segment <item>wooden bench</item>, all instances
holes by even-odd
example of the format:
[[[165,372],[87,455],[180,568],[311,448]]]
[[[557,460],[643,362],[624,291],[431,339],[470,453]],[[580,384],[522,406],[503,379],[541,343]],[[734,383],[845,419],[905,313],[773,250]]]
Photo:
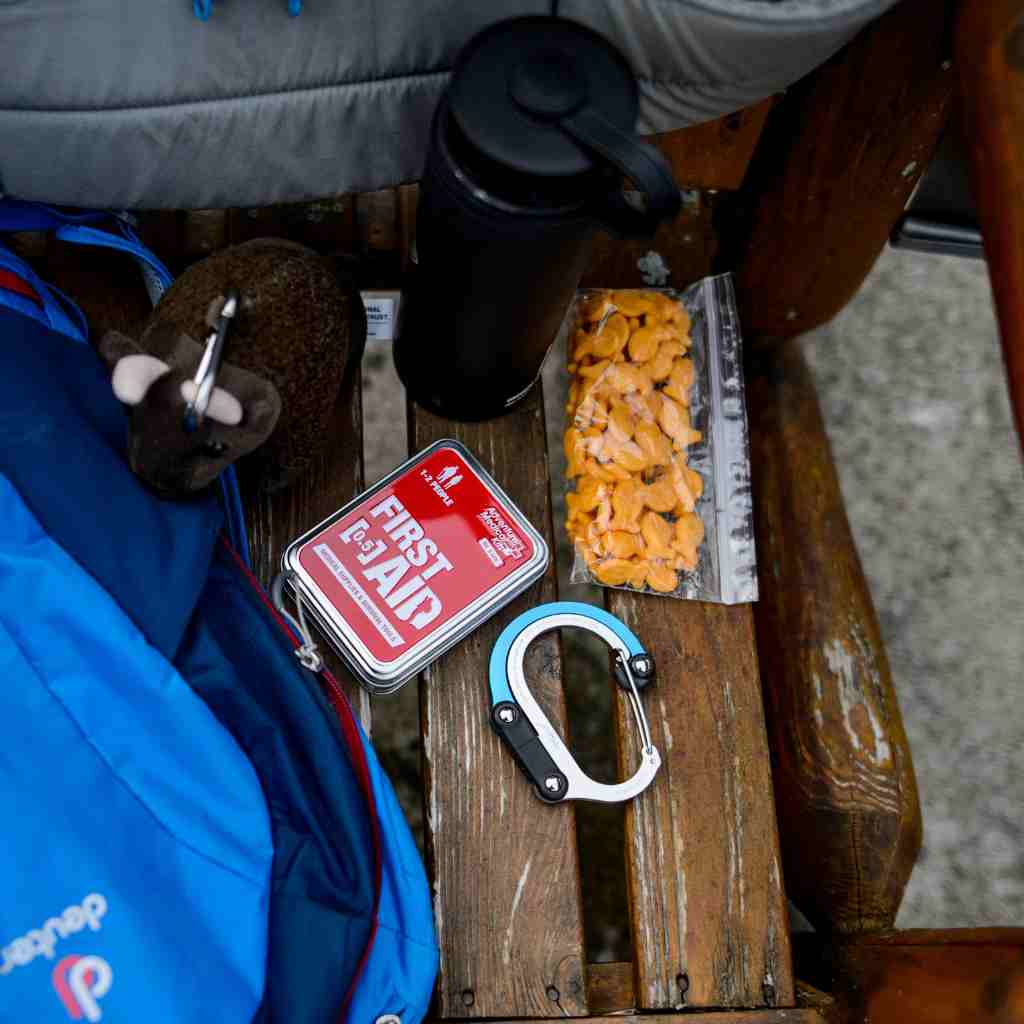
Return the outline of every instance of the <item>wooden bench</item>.
[[[833,317],[862,283],[925,166],[944,123],[953,89],[948,50],[953,3],[906,0],[781,101],[658,138],[688,196],[679,218],[646,243],[600,241],[584,284],[623,286],[641,284],[636,260],[651,248],[661,254],[677,288],[721,268],[737,270],[746,338],[761,600],[756,606],[729,608],[607,591],[606,606],[634,627],[656,656],[660,679],[648,699],[652,730],[665,764],[652,787],[626,809],[625,859],[632,962],[588,964],[574,807],[541,805],[488,726],[486,659],[500,628],[523,609],[557,597],[555,569],[435,665],[419,683],[427,856],[442,958],[434,1012],[437,1020],[593,1017],[643,1010],[661,1023],[677,1010],[699,1011],[706,1024],[810,1024],[828,1019],[913,1020],[897,986],[957,963],[966,971],[991,952],[999,1014],[1018,991],[1020,933],[888,937],[921,838],[912,764],[873,609],[848,526],[809,372],[791,338]],[[143,214],[142,234],[174,270],[234,241],[273,234],[356,257],[366,286],[394,286],[408,265],[415,220],[416,186],[272,209]],[[362,405],[358,370],[331,411],[332,446],[288,492],[247,502],[254,562],[264,583],[275,573],[283,546],[362,490]],[[475,452],[550,542],[556,530],[540,388],[502,420],[472,425],[450,423],[410,405],[405,411],[411,452],[449,435]],[[22,237],[21,250],[83,304],[95,328],[137,329],[149,312],[142,288],[126,291],[121,258]],[[527,668],[533,691],[551,720],[566,728],[562,667],[558,638],[547,635],[531,648]],[[786,894],[820,930],[796,945],[801,983],[795,981]],[[615,691],[619,766],[637,755],[623,697]],[[349,692],[368,730],[386,709],[350,683]],[[1008,359],[1019,388],[1020,316],[1010,321]],[[1005,28],[1021,0],[999,0],[999,24],[975,28],[975,37]],[[842,969],[822,968],[822,949],[831,950]],[[973,1005],[971,990],[946,1005]],[[1007,309],[1020,295],[1006,289]]]

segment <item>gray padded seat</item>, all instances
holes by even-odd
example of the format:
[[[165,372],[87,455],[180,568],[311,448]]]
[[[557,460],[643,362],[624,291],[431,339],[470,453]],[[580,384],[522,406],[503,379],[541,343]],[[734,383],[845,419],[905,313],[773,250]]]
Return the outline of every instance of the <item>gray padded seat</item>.
[[[197,20],[187,0],[0,0],[0,190],[16,196],[65,204],[146,208],[192,208],[267,204],[377,188],[415,179],[420,174],[431,115],[456,52],[477,30],[503,17],[549,12],[551,3],[510,0],[308,0],[300,17],[289,17],[284,0],[219,0],[208,22]],[[662,131],[713,118],[784,88],[834,52],[894,0],[562,0],[560,14],[596,28],[623,49],[642,82],[642,131]]]

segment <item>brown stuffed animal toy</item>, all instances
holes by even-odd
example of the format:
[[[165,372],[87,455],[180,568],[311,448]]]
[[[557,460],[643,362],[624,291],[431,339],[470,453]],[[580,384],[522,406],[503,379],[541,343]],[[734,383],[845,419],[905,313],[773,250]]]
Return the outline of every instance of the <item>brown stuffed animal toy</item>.
[[[104,335],[98,349],[112,371],[115,395],[129,408],[129,461],[134,472],[157,492],[167,496],[184,496],[208,486],[231,462],[255,452],[241,467],[247,480],[264,490],[274,490],[289,484],[331,439],[325,426],[335,402],[348,361],[360,358],[366,335],[365,311],[354,282],[326,259],[300,245],[277,239],[258,239],[218,252],[187,269],[160,300],[138,342],[115,331]],[[224,352],[206,414],[198,428],[185,430],[186,408],[195,395],[194,379],[214,320],[231,291],[240,297],[225,336]]]

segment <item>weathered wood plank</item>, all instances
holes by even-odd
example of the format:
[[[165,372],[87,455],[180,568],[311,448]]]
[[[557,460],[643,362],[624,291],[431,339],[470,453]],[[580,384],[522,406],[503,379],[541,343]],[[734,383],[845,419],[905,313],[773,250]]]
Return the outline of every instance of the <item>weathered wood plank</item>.
[[[765,352],[747,375],[760,597],[755,613],[785,875],[789,897],[819,930],[857,933],[891,926],[921,843],[921,817],[911,755],[874,609],[849,526],[812,379],[798,342],[792,341]]]
[[[713,192],[737,190],[743,181],[774,99],[769,100],[715,121],[648,137],[667,157],[683,194],[683,207],[674,221],[661,225],[652,239],[617,239],[602,233],[595,238],[591,260],[581,287],[597,287],[628,283],[683,287],[708,274],[719,249],[713,219],[718,202]]]
[[[399,222],[399,241],[401,261],[401,270],[403,274],[410,269],[416,234],[416,222],[419,199],[419,186],[414,184],[400,186],[398,190]]]
[[[758,204],[737,280],[746,337],[782,338],[802,333],[832,318],[854,295],[875,262],[931,156],[945,121],[954,80],[949,59],[951,0],[904,0],[863,32],[829,62],[795,86],[771,113],[750,173],[751,198]]]
[[[587,1013],[575,824],[572,805],[542,805],[489,725],[487,667],[493,644],[504,625],[523,610],[556,598],[554,564],[542,579],[433,666],[420,681],[428,860],[433,879],[435,913],[441,951],[437,1012],[444,1018],[581,1016]],[[410,412],[410,449],[417,452],[439,438],[454,437],[468,445],[550,543],[551,517],[542,397],[539,386],[519,408],[502,418],[479,424],[452,424],[413,406]],[[532,692],[556,728],[566,726],[559,646],[554,634],[540,638],[528,651],[526,669]]]
[[[967,933],[962,942],[958,930],[935,933],[899,933],[842,944],[834,954],[836,966],[835,989],[847,1024],[905,1024],[920,1021],[935,1024],[1024,1024],[1024,929],[1002,929],[988,941],[979,941],[979,935]]]
[[[832,994],[821,990],[798,978],[795,984],[795,995],[797,1007],[816,1011],[827,1024],[840,1024],[842,1015],[840,1006]]]
[[[183,257],[186,263],[192,263],[228,245],[228,228],[229,210],[193,210],[185,214],[182,226],[181,244]]]
[[[286,489],[272,494],[258,493],[248,488],[243,495],[254,573],[266,587],[280,569],[281,554],[288,544],[342,506],[363,489],[362,413],[359,369],[349,371],[327,423],[327,429],[334,440],[317,457],[303,474]],[[370,699],[327,644],[320,643],[328,668],[343,687],[356,708],[365,729],[370,730]]]
[[[643,1010],[793,1004],[793,980],[765,731],[750,608],[715,606],[607,590],[606,606],[630,625],[657,659],[658,681],[646,697],[653,736],[664,764],[653,786],[626,807],[627,866],[636,970],[636,1005]],[[715,242],[709,210],[700,196],[704,242],[677,240],[663,250],[673,286],[684,287],[711,271]],[[616,718],[621,774],[639,761],[637,737],[625,695],[616,688]],[[616,258],[591,274],[596,285],[632,287],[644,284],[638,266]]]
[[[741,185],[775,99],[770,97],[758,104],[712,121],[646,137],[669,159],[678,184],[683,188],[692,189],[737,190]]]
[[[708,274],[718,250],[718,240],[713,225],[715,197],[695,190],[684,191],[681,211],[674,220],[661,225],[652,238],[634,239],[618,239],[599,232],[593,240],[590,262],[581,282],[581,287],[605,287],[630,282],[632,286],[654,285],[681,288]]]
[[[281,237],[306,245],[323,254],[355,250],[355,201],[353,196],[338,196],[310,202],[264,207],[232,209],[228,216],[228,237],[231,244],[237,244],[254,238]]]
[[[793,979],[770,772],[750,607],[713,605],[610,590],[606,605],[635,631],[657,660],[658,680],[645,697],[653,740],[664,762],[654,784],[626,808],[627,862],[636,966],[636,999],[640,1010],[793,1004]],[[616,693],[621,773],[639,763],[640,744],[624,694]]]
[[[633,963],[625,960],[616,962],[592,963],[587,966],[587,989],[590,1012],[596,1016],[635,1010]]]
[[[857,947],[886,947],[890,946],[909,947],[937,946],[944,947],[1011,947],[1024,949],[1024,927],[989,927],[985,928],[929,929],[911,929],[881,932],[857,937],[856,942]]]
[[[633,1018],[629,1016],[596,1016],[587,1018],[588,1024],[620,1024],[631,1019],[642,1021],[642,1024],[678,1024],[691,1020],[698,1024],[826,1024],[824,1018],[814,1008],[798,1008],[796,1009],[770,1009],[691,1013],[683,1017],[677,1014],[647,1014]],[[495,1021],[494,1024],[521,1024],[521,1021]],[[1015,1018],[1012,1024],[1016,1024]]]
[[[295,223],[288,236],[324,254],[340,251],[353,252],[356,244],[355,199],[350,195],[340,195],[297,205],[293,209],[297,220],[301,219],[301,226]]]
[[[589,963],[587,970],[587,987],[590,1010],[594,1016],[634,1012],[636,1005],[632,962],[620,962]],[[838,1021],[838,1006],[833,996],[797,978],[794,989],[796,1006],[815,1010],[830,1024]]]
[[[974,193],[999,318],[1002,343],[1019,438],[1024,444],[1024,2],[1020,0],[987,0],[983,3],[962,2],[956,42],[964,132],[970,157]]]
[[[379,288],[394,288],[399,281],[403,262],[408,260],[402,246],[410,237],[402,222],[402,208],[398,189],[387,189],[369,193],[362,193],[355,196],[356,243],[360,257],[360,276],[362,287]]]

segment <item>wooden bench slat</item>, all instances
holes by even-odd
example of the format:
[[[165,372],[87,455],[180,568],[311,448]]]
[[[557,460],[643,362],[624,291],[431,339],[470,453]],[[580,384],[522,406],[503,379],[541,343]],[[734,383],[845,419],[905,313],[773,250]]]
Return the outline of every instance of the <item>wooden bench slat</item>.
[[[598,1016],[587,1018],[587,1024],[623,1024],[632,1020],[645,1024],[687,1024],[691,1021],[695,1024],[827,1024],[825,1017],[815,1008],[794,1008],[790,1009],[771,1009],[705,1012],[688,1014],[685,1018],[670,1014],[648,1014],[632,1017],[628,1015],[608,1016]],[[494,1021],[493,1024],[524,1024],[521,1020]]]
[[[632,961],[614,961],[587,964],[587,987],[590,1012],[596,1016],[633,1011],[635,1007],[634,982],[634,970]]]
[[[612,590],[606,592],[606,607],[629,624],[656,658],[659,678],[645,697],[654,740],[664,764],[652,787],[626,807],[626,852],[635,966],[635,1003],[641,1010],[793,1004],[793,975],[751,609],[710,605]],[[675,223],[662,227],[653,240],[600,245],[584,283],[605,287],[644,287],[638,257],[651,250],[662,256],[672,287],[683,288],[711,272],[718,246],[713,217],[713,196],[690,195]],[[713,172],[714,150],[696,145],[687,150],[687,128],[667,151],[679,180],[705,180]],[[616,687],[616,721],[621,774],[632,771],[639,760],[638,738],[625,695]],[[742,160],[748,161],[768,108],[748,115],[756,130]],[[732,180],[744,177],[737,165]]]
[[[750,606],[728,607],[611,590],[607,598],[608,609],[629,624],[656,658],[657,680],[645,696],[652,735],[664,763],[653,785],[626,808],[627,860],[639,1008],[643,1010],[792,1004],[793,991],[787,915],[779,865],[778,841]],[[617,721],[621,773],[639,764],[639,739],[624,692],[617,691]]]
[[[351,371],[324,426],[332,441],[299,478],[286,489],[273,494],[244,493],[244,501],[254,573],[266,587],[280,568],[281,553],[288,544],[342,506],[363,489],[363,472],[361,374],[357,368]],[[370,732],[370,699],[326,643],[320,644],[328,668],[344,688],[357,711],[365,730]]]
[[[670,275],[660,285],[682,288],[707,275],[718,250],[718,240],[713,224],[715,197],[701,192],[688,192],[685,196],[681,210],[675,219],[660,226],[652,238],[619,239],[603,233],[598,233],[593,242],[591,262],[581,281],[581,288],[622,287],[643,287],[645,283],[638,269],[638,261],[656,254]]]
[[[693,189],[736,190],[742,185],[748,167],[776,98],[771,97],[752,106],[711,121],[647,137],[670,161],[676,181],[682,188]]]
[[[746,241],[737,286],[746,337],[783,338],[799,335],[833,318],[854,295],[878,258],[928,162],[943,129],[954,86],[951,53],[953,0],[904,0],[865,28],[846,48],[790,90],[770,119],[751,173],[750,199],[756,203],[753,225]]]
[[[354,249],[356,240],[355,223],[355,197],[341,195],[311,202],[262,207],[232,209],[228,213],[228,237],[230,244],[238,244],[254,238],[286,238],[312,248],[322,253]]]
[[[636,1008],[633,965],[630,961],[588,963],[587,972],[587,987],[590,1010],[594,1016],[634,1013]],[[836,999],[829,993],[820,990],[798,978],[795,983],[795,1003],[797,1007],[815,1009],[827,1020],[832,1021],[837,1013]],[[957,932],[959,943],[965,943]],[[820,941],[816,952],[821,953]]]
[[[225,247],[229,241],[228,231],[229,211],[222,209],[193,210],[186,214],[182,225],[181,244],[183,257],[189,263],[199,260]]]
[[[571,805],[543,805],[489,725],[488,660],[498,633],[516,614],[556,597],[554,562],[543,579],[431,667],[420,682],[428,863],[433,875],[435,912],[441,951],[438,1013],[444,1018],[536,1017],[579,1016],[587,1013],[583,960],[583,938],[574,811]],[[455,437],[468,446],[547,539],[551,542],[551,516],[542,396],[540,386],[518,409],[500,419],[478,424],[452,424],[414,406],[410,413],[410,449],[417,452],[439,438]],[[557,729],[566,727],[558,640],[552,633],[532,644],[525,663],[531,691]]]

